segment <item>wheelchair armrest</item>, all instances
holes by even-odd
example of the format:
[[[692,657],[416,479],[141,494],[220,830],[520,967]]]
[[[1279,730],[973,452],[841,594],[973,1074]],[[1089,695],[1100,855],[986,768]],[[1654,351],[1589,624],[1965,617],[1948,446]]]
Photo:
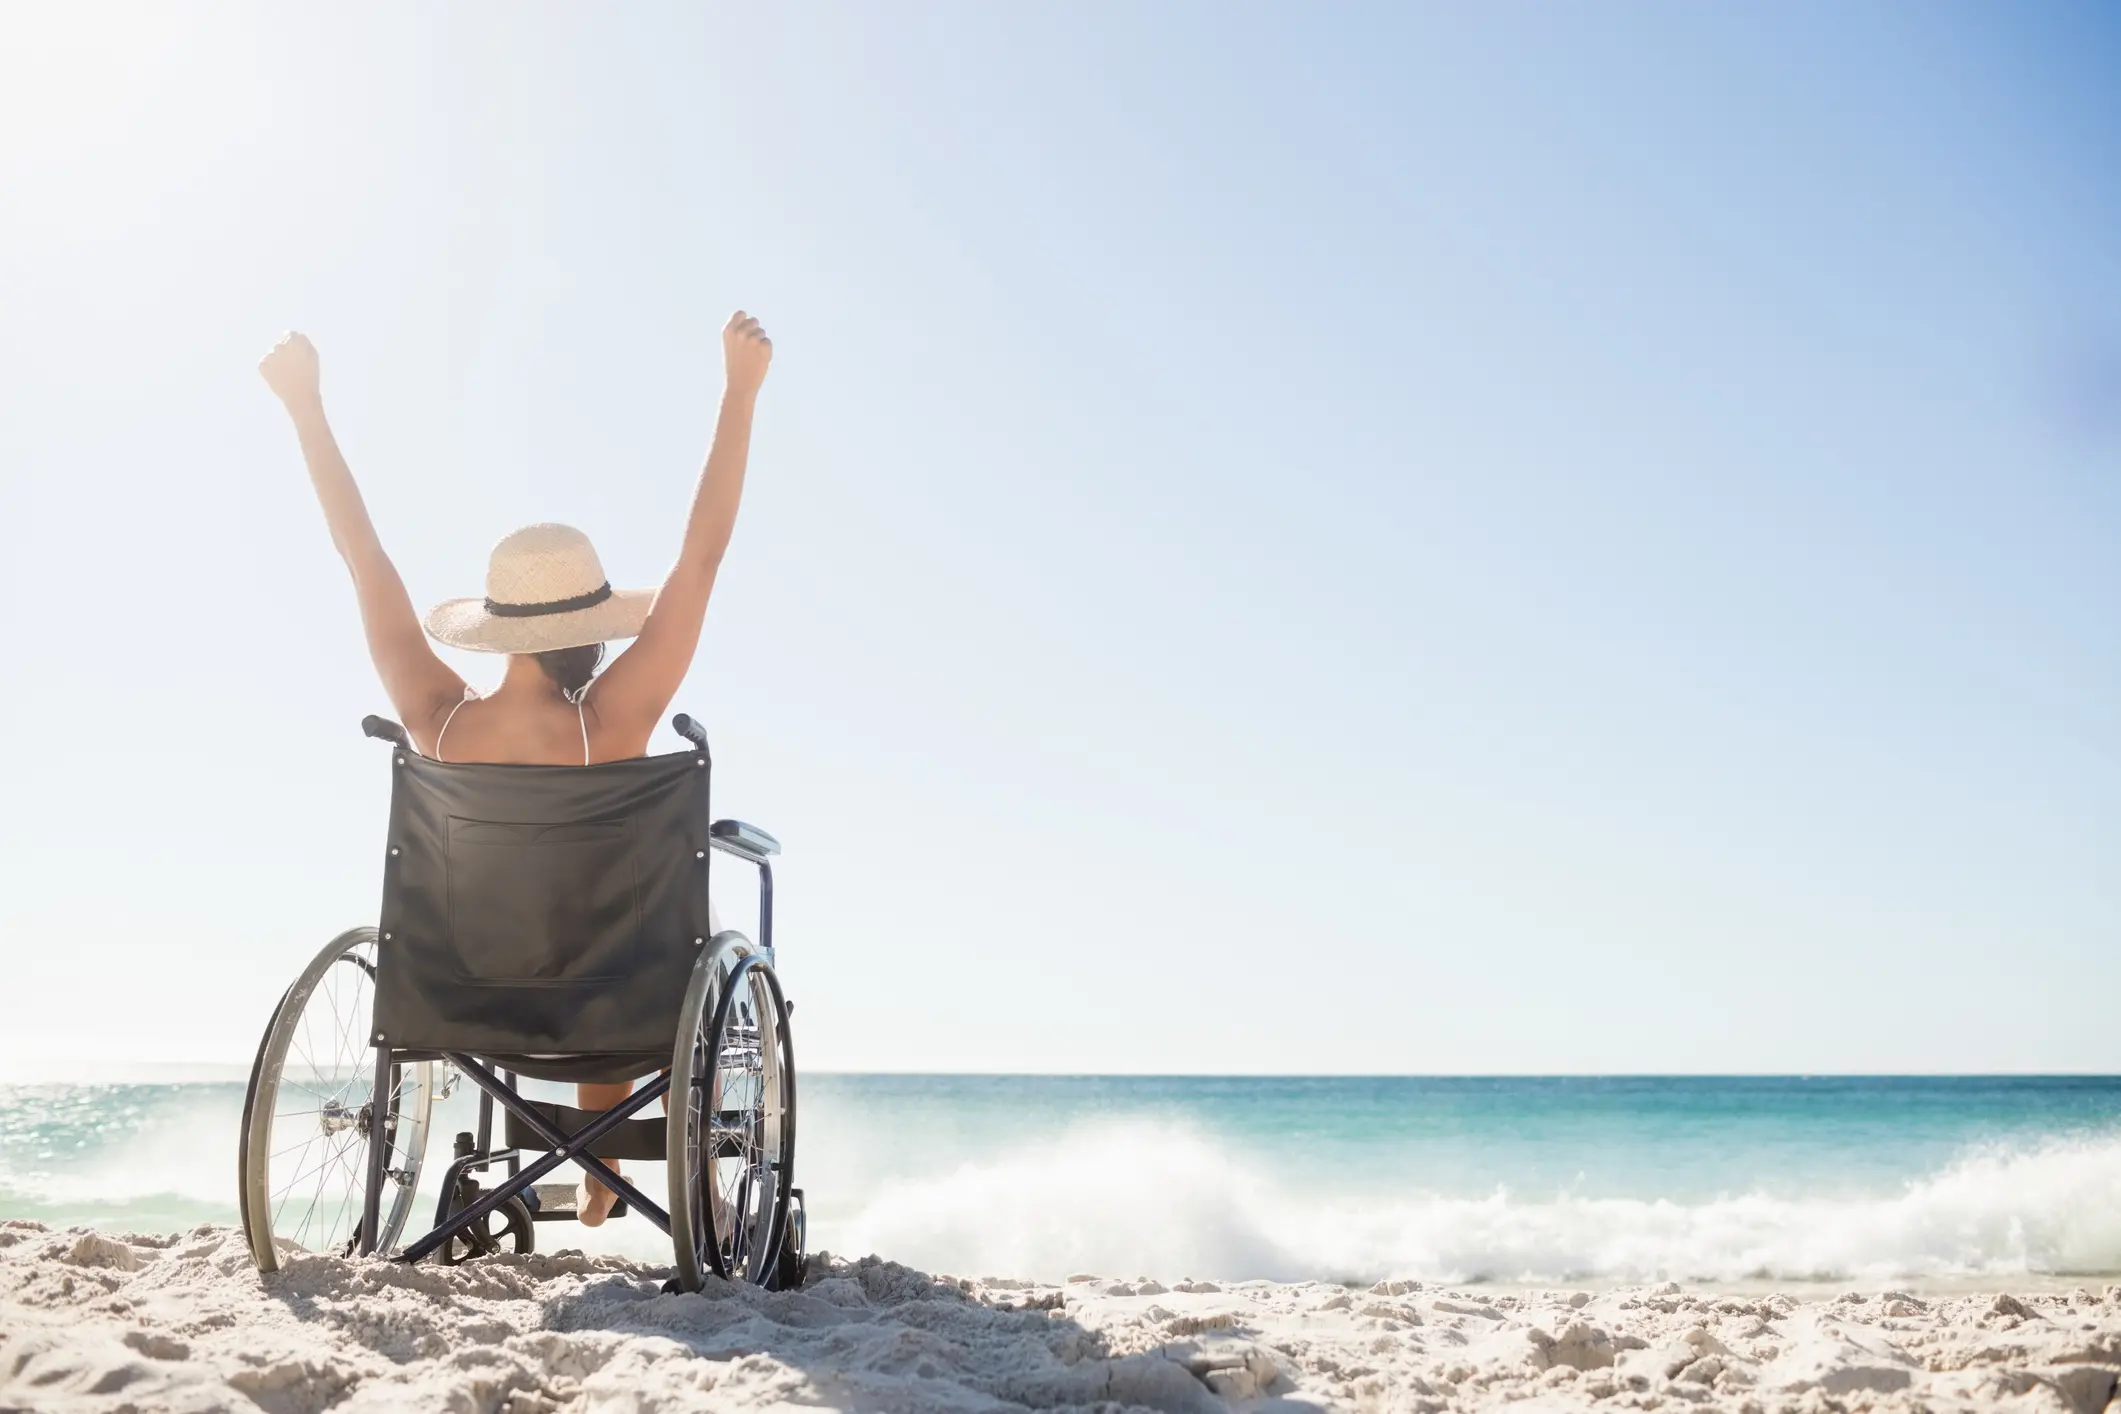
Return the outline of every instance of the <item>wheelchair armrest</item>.
[[[713,822],[710,828],[710,840],[718,849],[758,862],[780,853],[780,843],[770,833],[740,820],[724,819]]]

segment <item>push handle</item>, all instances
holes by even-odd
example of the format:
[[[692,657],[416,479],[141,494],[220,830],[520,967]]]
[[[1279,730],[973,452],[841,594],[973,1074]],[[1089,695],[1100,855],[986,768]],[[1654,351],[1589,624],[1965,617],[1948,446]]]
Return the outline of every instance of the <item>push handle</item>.
[[[372,713],[364,717],[361,724],[364,734],[369,737],[387,741],[399,746],[410,746],[409,738],[405,730],[399,723]]]
[[[705,729],[687,714],[679,713],[672,720],[673,729],[693,743],[696,749],[704,754],[708,752],[708,741]]]

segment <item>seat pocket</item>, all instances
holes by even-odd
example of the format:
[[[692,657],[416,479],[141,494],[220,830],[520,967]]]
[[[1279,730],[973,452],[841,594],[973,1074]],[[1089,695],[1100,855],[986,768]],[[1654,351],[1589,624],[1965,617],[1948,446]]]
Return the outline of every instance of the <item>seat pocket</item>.
[[[527,985],[555,985],[608,980],[626,975],[637,957],[641,926],[630,819],[545,824],[484,821],[453,817],[448,820],[448,890],[452,947],[468,981]]]

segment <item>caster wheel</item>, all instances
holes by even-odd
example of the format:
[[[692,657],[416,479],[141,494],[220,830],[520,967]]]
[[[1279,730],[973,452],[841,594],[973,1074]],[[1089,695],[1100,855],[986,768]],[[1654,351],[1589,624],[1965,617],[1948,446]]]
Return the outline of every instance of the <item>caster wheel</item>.
[[[534,1251],[534,1222],[529,1207],[520,1196],[512,1196],[477,1222],[453,1234],[434,1254],[442,1264],[452,1266],[501,1251],[505,1242],[516,1255]],[[462,1211],[478,1198],[481,1190],[467,1179],[460,1189],[453,1211]]]

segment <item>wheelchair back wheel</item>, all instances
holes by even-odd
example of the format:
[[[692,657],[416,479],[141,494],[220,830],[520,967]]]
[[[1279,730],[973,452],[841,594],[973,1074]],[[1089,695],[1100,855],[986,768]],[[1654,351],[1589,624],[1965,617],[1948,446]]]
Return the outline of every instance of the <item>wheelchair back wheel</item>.
[[[681,1016],[671,1078],[669,1143],[670,1224],[680,1289],[698,1291],[708,1274],[770,1287],[781,1277],[780,1253],[787,1234],[795,1143],[795,1074],[785,1001],[770,963],[737,934],[724,933],[696,968]]]
[[[240,1209],[255,1264],[263,1274],[279,1269],[279,1245],[288,1242],[314,1251],[348,1255],[358,1246],[371,1142],[388,1144],[378,1226],[378,1250],[389,1251],[407,1220],[419,1178],[433,1096],[433,1063],[393,1066],[391,1091],[377,1103],[371,1035],[377,936],[374,928],[358,928],[327,944],[283,995],[258,1051],[246,1094],[239,1146]]]

